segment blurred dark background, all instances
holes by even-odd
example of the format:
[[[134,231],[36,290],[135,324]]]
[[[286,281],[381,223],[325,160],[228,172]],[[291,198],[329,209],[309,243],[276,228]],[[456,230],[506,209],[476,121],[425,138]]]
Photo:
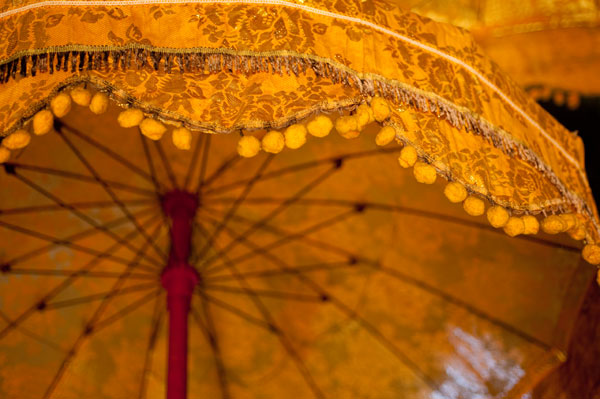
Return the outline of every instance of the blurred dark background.
[[[555,371],[546,377],[534,391],[531,397],[535,399],[600,399],[600,278],[598,282],[592,281],[581,308],[579,316],[574,328],[567,361]],[[539,102],[542,106],[567,128],[572,131],[577,131],[584,142],[587,175],[597,204],[600,198],[600,132],[597,126],[600,115],[600,97],[583,97],[578,108],[572,110],[565,106],[558,106],[551,100]]]

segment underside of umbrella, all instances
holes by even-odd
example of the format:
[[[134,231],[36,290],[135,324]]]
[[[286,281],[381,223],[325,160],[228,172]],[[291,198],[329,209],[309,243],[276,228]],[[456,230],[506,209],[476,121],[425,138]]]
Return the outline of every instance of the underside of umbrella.
[[[564,129],[480,53],[466,32],[407,13],[383,2],[143,2],[52,1],[4,5],[0,15],[0,119],[1,145],[0,202],[0,392],[6,398],[156,398],[235,398],[398,398],[519,398],[564,359],[571,327],[594,268],[579,259],[581,248],[588,263],[600,263],[597,211],[585,177],[581,139]]]

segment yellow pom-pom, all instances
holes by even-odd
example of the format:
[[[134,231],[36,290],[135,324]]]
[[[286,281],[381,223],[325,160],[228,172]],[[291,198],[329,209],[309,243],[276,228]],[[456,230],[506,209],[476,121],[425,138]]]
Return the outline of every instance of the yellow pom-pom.
[[[487,218],[489,222],[492,226],[496,228],[500,228],[505,226],[509,220],[510,215],[506,209],[500,206],[493,206],[487,209]]]
[[[376,136],[375,141],[378,146],[385,146],[393,141],[396,136],[396,130],[391,126],[384,126],[379,132]]]
[[[81,106],[89,106],[92,98],[91,92],[83,87],[77,87],[71,91],[70,95],[74,103]]]
[[[154,119],[150,118],[146,118],[139,125],[141,133],[152,140],[159,140],[163,136],[167,129],[163,123]]]
[[[408,146],[406,146],[401,150],[400,155],[398,159],[399,164],[404,168],[407,168],[413,166],[417,160],[417,153],[414,147]]]
[[[525,232],[525,225],[522,218],[516,217],[510,217],[504,227],[504,230],[506,234],[512,237],[522,234]]]
[[[539,223],[536,217],[531,215],[526,215],[522,217],[522,218],[524,225],[525,228],[523,234],[537,234],[539,230]]]
[[[300,124],[295,124],[288,127],[284,133],[285,139],[285,143],[288,148],[295,149],[299,148],[306,143],[307,130],[305,126]]]
[[[469,215],[474,216],[479,216],[483,214],[485,210],[485,205],[483,201],[479,198],[471,195],[467,197],[463,203],[463,208]]]
[[[343,137],[348,139],[357,138],[360,134],[358,123],[358,119],[354,116],[342,116],[337,119],[335,123],[335,127],[339,134]]]
[[[54,115],[59,118],[64,116],[70,111],[72,103],[71,98],[67,93],[61,93],[52,99],[50,103],[50,107]]]
[[[543,231],[549,234],[557,234],[566,231],[567,226],[563,219],[556,215],[552,215],[545,218],[541,223],[541,227]]]
[[[448,200],[453,203],[457,203],[461,202],[465,200],[468,194],[465,188],[462,184],[455,182],[449,182],[444,189],[444,193]]]
[[[105,93],[98,92],[93,95],[90,102],[89,107],[91,111],[95,114],[101,114],[107,111],[109,103],[108,97]]]
[[[176,148],[183,150],[188,150],[191,148],[192,134],[190,130],[184,127],[180,127],[173,130],[172,135],[172,141]]]
[[[586,236],[586,231],[583,225],[580,225],[576,227],[569,230],[568,231],[568,235],[575,240],[582,240],[587,237]]]
[[[260,146],[261,146],[260,142],[256,137],[252,136],[242,136],[238,142],[237,151],[239,155],[246,158],[250,158],[256,156],[260,150]]]
[[[33,133],[36,135],[43,135],[51,131],[53,127],[54,115],[48,110],[42,110],[35,114],[33,118],[32,124],[33,128]]]
[[[29,143],[31,139],[30,135],[27,131],[23,130],[18,130],[2,140],[2,145],[8,149],[12,150],[19,149],[26,147]]]
[[[374,117],[376,121],[380,122],[384,121],[390,117],[391,113],[391,109],[388,103],[384,98],[380,97],[375,97],[371,102],[371,109],[372,107]]]
[[[565,225],[565,231],[567,231],[577,226],[578,222],[577,216],[571,213],[566,213],[568,214],[563,214],[559,215],[559,216]]]
[[[418,182],[426,184],[432,184],[435,182],[437,175],[435,168],[431,165],[424,162],[419,161],[414,164],[413,172],[415,177]]]
[[[6,162],[10,159],[10,150],[2,146],[0,146],[0,164],[2,164]]]
[[[141,110],[132,108],[124,111],[119,114],[118,118],[118,122],[121,127],[128,128],[138,126],[144,119],[144,115]]]
[[[587,244],[583,249],[582,254],[584,259],[589,263],[593,265],[597,265],[600,264],[600,246],[593,244]]]
[[[282,151],[285,145],[285,139],[283,134],[277,131],[270,131],[263,137],[262,142],[262,148],[265,152],[272,153],[276,154]],[[309,125],[309,133],[310,131],[310,123]]]
[[[331,131],[333,127],[333,123],[329,117],[325,115],[319,115],[314,119],[307,124],[307,129],[310,134],[316,137],[324,137],[328,135]]]
[[[357,108],[355,116],[356,116],[359,130],[361,130],[367,125],[375,120],[372,108],[367,104],[362,104]]]

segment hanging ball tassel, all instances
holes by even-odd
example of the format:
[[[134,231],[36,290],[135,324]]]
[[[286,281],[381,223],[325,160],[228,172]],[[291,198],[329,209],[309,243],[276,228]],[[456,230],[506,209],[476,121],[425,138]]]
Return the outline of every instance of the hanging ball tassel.
[[[21,129],[16,131],[7,137],[6,136],[2,142],[2,146],[3,146],[10,150],[14,150],[23,148],[27,146],[30,142],[31,138],[30,134],[26,131]]]
[[[521,219],[523,220],[524,226],[524,230],[523,234],[537,234],[540,226],[538,221],[536,217],[531,215],[524,215]]]
[[[367,104],[364,103],[357,107],[356,114],[355,114],[357,118],[359,130],[361,130],[367,125],[375,121],[375,120],[372,108]]]
[[[190,130],[184,127],[180,127],[173,130],[172,135],[172,141],[176,148],[183,150],[190,150],[192,138],[192,134]]]
[[[238,142],[237,151],[239,155],[246,158],[250,158],[256,156],[260,150],[261,144],[257,138],[253,136],[242,136]]]
[[[360,133],[358,125],[358,118],[351,116],[342,116],[337,119],[335,123],[335,127],[339,134],[346,139],[350,139],[358,137]]]
[[[416,179],[419,183],[432,184],[436,181],[437,175],[435,168],[431,165],[421,161],[419,161],[414,164],[413,172]]]
[[[2,164],[6,162],[10,159],[10,150],[2,146],[0,146],[0,164]]]
[[[43,135],[51,131],[53,127],[54,117],[51,111],[47,110],[42,110],[35,114],[32,122],[33,130],[34,135]]]
[[[506,234],[512,237],[522,234],[525,232],[525,225],[522,219],[523,218],[515,217],[510,217],[504,227],[504,230]]]
[[[493,206],[487,209],[487,218],[490,224],[495,228],[500,228],[505,226],[509,220],[510,216],[507,210],[501,206]]]
[[[577,226],[578,225],[578,221],[577,216],[571,213],[567,213],[569,214],[563,214],[559,215],[559,216],[565,225],[565,227],[564,231],[567,231]]]
[[[593,244],[587,244],[583,249],[582,254],[584,259],[589,263],[593,265],[597,265],[600,264],[600,246]]]
[[[407,168],[413,166],[417,160],[417,153],[415,148],[410,146],[405,146],[401,151],[398,160],[399,164],[404,168]]]
[[[75,104],[86,107],[89,106],[92,98],[91,92],[83,87],[76,87],[76,88],[72,90],[70,94],[71,98]]]
[[[144,118],[144,115],[141,110],[132,108],[124,111],[119,114],[118,118],[118,122],[121,127],[126,128],[134,127],[140,125],[140,124]]]
[[[465,188],[462,184],[455,182],[449,182],[444,189],[444,193],[450,202],[455,203],[463,202],[466,198],[468,194]]]
[[[50,103],[50,107],[54,115],[59,118],[67,115],[71,108],[72,103],[71,98],[67,93],[61,93],[52,99]]]
[[[150,118],[146,118],[139,125],[141,133],[152,140],[159,140],[163,136],[167,129],[163,123],[154,119]]]
[[[91,111],[95,114],[102,114],[107,111],[109,103],[108,97],[105,93],[98,92],[93,95],[90,102],[89,107]]]
[[[585,239],[586,235],[586,231],[584,226],[583,225],[579,225],[579,226],[569,230],[568,231],[569,236],[575,240],[579,241]]]
[[[472,195],[467,197],[463,203],[463,207],[467,214],[474,216],[478,216],[482,215],[485,211],[485,205],[483,201],[479,198]]]
[[[394,127],[390,126],[384,126],[379,132],[376,136],[375,141],[378,146],[385,146],[392,142],[395,139],[396,135],[396,131]]]
[[[557,234],[563,232],[567,230],[567,226],[565,222],[564,222],[562,218],[556,215],[552,215],[545,218],[541,223],[541,227],[543,231],[549,234]]]
[[[309,134],[316,137],[324,137],[328,135],[333,128],[333,123],[329,117],[325,115],[320,115],[307,124],[307,129]]]
[[[285,139],[284,135],[280,132],[276,131],[270,131],[263,137],[262,142],[262,149],[266,152],[276,154],[282,151],[285,145]],[[310,132],[310,125],[309,123],[308,131]],[[322,137],[321,135],[316,137]]]
[[[302,147],[306,142],[307,130],[305,126],[300,124],[295,124],[288,127],[284,133],[286,146],[291,149],[296,149]]]
[[[374,97],[371,102],[371,106],[375,120],[379,122],[382,122],[389,118],[391,114],[391,109],[388,103],[384,98],[380,97]]]

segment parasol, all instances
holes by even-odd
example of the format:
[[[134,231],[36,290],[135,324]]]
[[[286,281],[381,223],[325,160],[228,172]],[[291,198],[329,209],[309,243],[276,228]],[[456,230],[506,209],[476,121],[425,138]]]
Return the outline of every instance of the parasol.
[[[465,31],[427,20],[383,2],[103,2],[54,1],[6,4],[1,11],[0,124],[3,133],[1,189],[0,393],[7,398],[71,398],[190,397],[273,398],[286,397],[393,398],[520,397],[564,359],[571,327],[594,268],[580,259],[599,264],[597,213],[584,173],[582,141],[562,127],[481,54]]]
[[[599,56],[597,43],[600,13],[596,2],[590,1],[575,2],[562,0],[542,1],[535,0],[519,1],[468,0],[461,1],[459,8],[454,1],[439,0],[423,2],[417,1],[402,1],[403,5],[422,15],[469,29],[487,54],[537,99],[548,100],[551,96],[558,106],[565,105],[572,109],[578,107],[581,96],[596,96],[600,90],[600,82],[597,75]]]

